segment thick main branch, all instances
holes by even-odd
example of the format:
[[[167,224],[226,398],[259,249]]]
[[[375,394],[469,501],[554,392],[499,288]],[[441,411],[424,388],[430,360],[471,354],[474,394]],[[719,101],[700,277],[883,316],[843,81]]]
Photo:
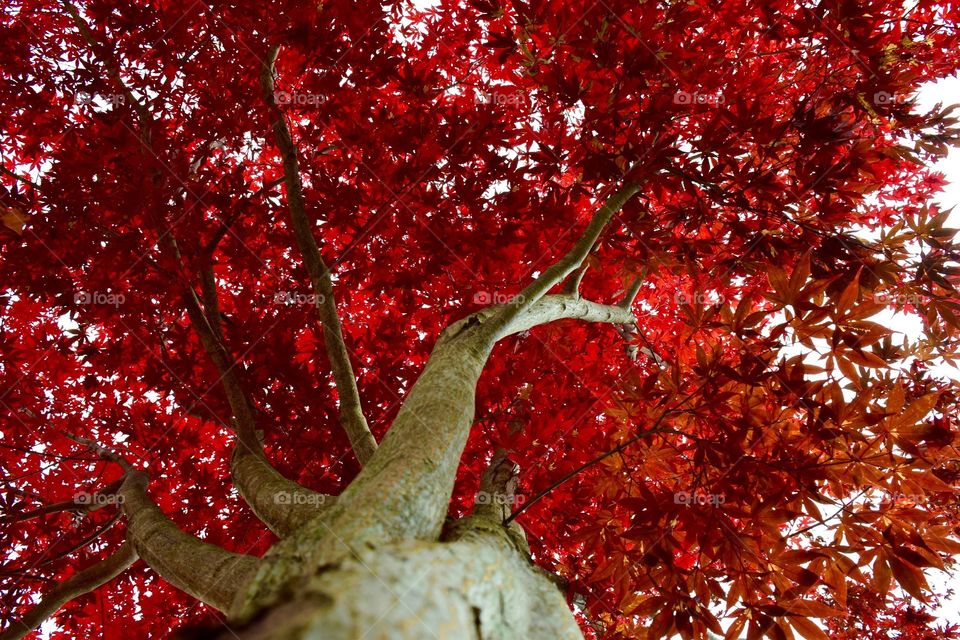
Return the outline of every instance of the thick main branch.
[[[207,543],[183,532],[158,508],[146,491],[149,479],[146,473],[137,469],[121,455],[93,440],[67,434],[73,440],[87,447],[103,459],[119,465],[125,472],[121,485],[116,494],[123,513],[127,519],[126,542],[133,546],[140,558],[166,581],[204,603],[224,611],[228,610],[238,593],[245,593],[252,578],[255,574],[260,560],[252,556],[230,552],[216,545]]]
[[[257,517],[280,537],[285,537],[296,531],[300,526],[316,517],[336,502],[337,497],[312,491],[284,477],[261,455],[248,455],[236,447],[231,464],[231,474],[234,482],[242,496]]]
[[[119,492],[122,499],[122,509],[128,520],[127,538],[147,565],[169,583],[201,601],[222,611],[228,610],[238,590],[243,589],[255,573],[259,560],[252,556],[229,552],[215,545],[204,542],[180,530],[154,503],[146,492],[147,476],[143,472],[130,470]]]

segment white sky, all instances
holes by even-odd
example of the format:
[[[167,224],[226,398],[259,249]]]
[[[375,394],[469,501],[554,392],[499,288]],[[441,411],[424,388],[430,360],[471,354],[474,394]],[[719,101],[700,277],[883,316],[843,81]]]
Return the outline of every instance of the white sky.
[[[949,227],[956,228],[960,227],[960,149],[951,148],[947,157],[938,162],[936,167],[946,175],[949,183],[936,201],[944,208],[955,207],[949,218]],[[960,77],[952,77],[930,85],[920,92],[918,98],[918,110],[922,112],[941,102],[946,105],[960,102]],[[941,610],[936,612],[943,622],[960,622],[960,592],[942,604]],[[956,573],[952,576],[941,573],[931,573],[927,580],[935,591],[944,592],[949,585],[960,589]],[[956,369],[941,367],[937,372],[955,379],[959,377]],[[897,327],[898,330],[905,331],[910,329]]]

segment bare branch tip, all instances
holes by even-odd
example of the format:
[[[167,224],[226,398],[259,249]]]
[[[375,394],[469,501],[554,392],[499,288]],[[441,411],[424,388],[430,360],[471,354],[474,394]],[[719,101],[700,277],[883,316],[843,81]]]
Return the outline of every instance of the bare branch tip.
[[[116,463],[123,468],[125,472],[130,473],[136,471],[131,463],[118,453],[110,449],[91,439],[68,433],[65,433],[66,437],[73,441],[86,447],[102,459]]]
[[[641,276],[636,276],[631,283],[626,292],[623,299],[619,304],[622,308],[630,309],[637,297],[641,288],[643,280]]]

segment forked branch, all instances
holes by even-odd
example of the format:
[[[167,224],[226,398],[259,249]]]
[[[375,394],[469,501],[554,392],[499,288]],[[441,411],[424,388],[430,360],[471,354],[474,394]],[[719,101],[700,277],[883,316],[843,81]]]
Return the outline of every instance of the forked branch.
[[[589,267],[589,263],[585,263],[575,270],[568,278],[563,289],[563,293],[579,297],[580,293],[580,286],[585,275]]]
[[[582,265],[595,246],[602,232],[611,219],[641,188],[638,183],[628,182],[611,195],[594,214],[584,232],[573,247],[565,256],[549,267],[538,277],[518,294],[510,304],[505,305],[498,317],[494,319],[491,329],[496,332],[512,321],[514,317],[535,303],[553,287],[561,282]]]
[[[439,534],[447,512],[458,465],[474,418],[476,384],[494,344],[507,335],[561,319],[576,319],[588,322],[621,324],[635,321],[630,311],[618,305],[604,305],[567,295],[547,295],[526,309],[494,336],[472,329],[500,310],[497,306],[483,310],[448,327],[437,342],[425,368],[409,393],[375,456],[339,497],[337,503],[322,520],[310,521],[289,538],[277,544],[274,557],[293,562],[303,570],[336,560],[353,547],[374,546],[405,539],[435,539]],[[257,586],[268,593],[280,586],[264,580]],[[250,602],[272,597],[259,593],[250,593]],[[251,612],[244,610],[237,613],[242,617]]]
[[[232,478],[239,491],[256,516],[280,537],[286,537],[296,531],[301,525],[318,516],[325,510],[335,504],[337,497],[312,491],[285,477],[272,466],[263,455],[245,455],[239,448],[235,448],[231,466]]]
[[[474,419],[476,385],[494,345],[503,337],[564,318],[619,325],[636,321],[630,309],[620,305],[604,305],[570,294],[544,295],[583,263],[608,221],[640,187],[632,184],[622,188],[602,206],[573,250],[524,291],[519,303],[489,307],[448,326],[439,337],[422,373],[413,385],[375,455],[322,518],[314,519],[274,546],[249,592],[232,613],[237,619],[247,619],[265,605],[278,599],[293,574],[309,575],[319,567],[340,561],[358,549],[409,539],[438,539],[447,513],[457,470]],[[274,48],[264,74],[263,89],[272,95],[272,63],[277,52]],[[274,124],[280,141],[290,138],[281,118]],[[287,153],[286,164],[295,168],[294,157]],[[296,176],[289,177],[288,185],[298,185]]]

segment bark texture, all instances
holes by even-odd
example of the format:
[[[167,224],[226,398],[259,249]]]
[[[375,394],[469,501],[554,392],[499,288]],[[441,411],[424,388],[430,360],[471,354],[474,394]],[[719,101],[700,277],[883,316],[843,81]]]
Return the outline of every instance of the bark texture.
[[[146,493],[147,477],[142,472],[130,471],[119,492],[123,510],[128,519],[127,538],[142,559],[169,583],[199,600],[220,610],[227,610],[232,600],[238,584],[243,584],[249,581],[259,563],[256,557],[228,552],[218,546],[203,542],[183,532],[161,512]]]
[[[437,638],[443,640],[575,640],[583,637],[558,587],[531,562],[525,548],[498,521],[473,516],[457,523],[448,542],[408,541],[362,551],[325,568],[284,601],[239,635],[245,640],[401,640]]]
[[[257,517],[280,537],[286,537],[320,514],[335,503],[336,497],[312,491],[284,477],[260,455],[252,455],[237,447],[231,465],[232,477],[241,495]]]

